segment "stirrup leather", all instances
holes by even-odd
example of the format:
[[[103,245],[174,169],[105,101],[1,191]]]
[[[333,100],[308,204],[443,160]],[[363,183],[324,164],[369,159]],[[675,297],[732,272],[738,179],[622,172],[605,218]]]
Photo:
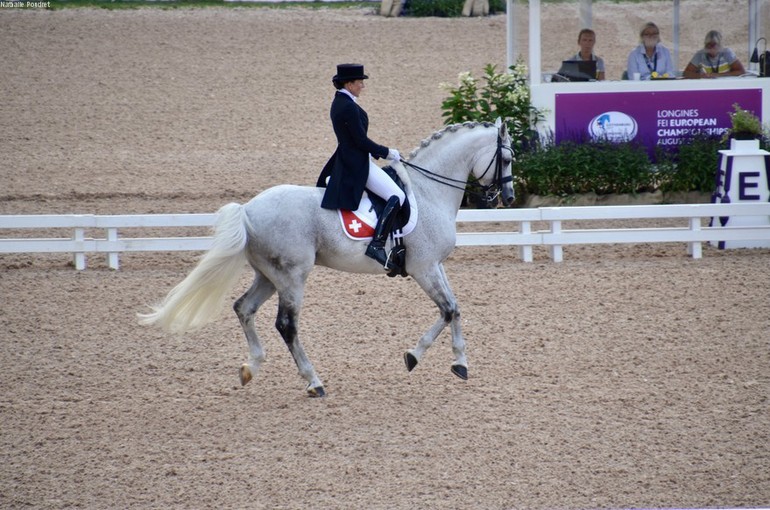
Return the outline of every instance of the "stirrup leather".
[[[389,199],[382,213],[378,219],[373,238],[366,250],[366,255],[374,259],[383,266],[390,276],[395,276],[399,274],[405,274],[403,267],[403,261],[405,257],[405,250],[400,239],[394,239],[393,247],[387,255],[385,251],[385,246],[388,236],[392,236],[392,232],[396,216],[400,208],[398,197],[392,195]]]
[[[388,277],[393,277],[397,276],[408,277],[405,267],[406,248],[403,246],[401,238],[397,238],[394,245],[390,251],[388,258],[388,263],[392,266],[387,274]]]

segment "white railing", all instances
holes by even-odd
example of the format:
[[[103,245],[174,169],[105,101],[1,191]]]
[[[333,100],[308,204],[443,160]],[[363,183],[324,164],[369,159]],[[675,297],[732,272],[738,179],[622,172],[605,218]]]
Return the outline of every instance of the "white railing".
[[[517,228],[484,232],[457,232],[457,246],[480,246],[503,245],[518,246],[521,259],[526,262],[533,261],[533,246],[547,246],[554,262],[562,262],[564,245],[679,242],[687,244],[687,253],[694,258],[702,258],[702,242],[737,241],[766,241],[770,246],[770,203],[748,203],[573,207],[549,207],[530,209],[459,210],[457,224],[480,222],[513,226]],[[3,230],[34,229],[66,229],[71,232],[71,237],[19,238],[0,237],[0,249],[0,253],[73,253],[76,270],[85,269],[87,253],[107,253],[109,268],[119,269],[119,254],[124,252],[185,251],[206,251],[210,246],[212,237],[121,237],[118,232],[138,228],[212,227],[217,214],[166,214],[159,215],[0,215],[0,236]],[[683,225],[674,227],[649,227],[577,229],[564,229],[562,223],[567,221],[618,220],[623,219],[682,219]],[[720,217],[753,217],[762,220],[750,226],[704,226],[708,219]],[[104,237],[85,237],[94,229],[104,231]],[[533,230],[534,223],[544,222],[546,229]]]
[[[119,252],[189,251],[204,251],[210,249],[212,237],[151,237],[137,238],[119,237],[119,229],[166,227],[176,228],[187,227],[210,227],[214,225],[217,214],[171,214],[119,215],[92,215],[12,215],[0,216],[0,229],[67,229],[73,233],[70,238],[0,238],[0,253],[73,253],[76,270],[83,270],[86,266],[86,253],[107,253],[109,268],[119,269]],[[86,238],[86,229],[102,229],[106,235],[102,238]]]
[[[702,242],[741,241],[758,241],[770,247],[770,203],[690,204],[622,206],[564,207],[548,207],[528,209],[461,210],[457,218],[458,222],[519,222],[519,232],[458,233],[457,245],[515,245],[520,247],[520,256],[524,262],[532,262],[532,247],[538,245],[548,246],[552,260],[560,263],[563,259],[563,246],[581,244],[613,244],[679,242],[686,243],[688,253],[694,258],[702,258]],[[636,219],[681,219],[687,223],[677,227],[650,227],[579,229],[562,229],[562,221],[623,220],[632,220]],[[735,219],[750,219],[753,226],[720,226],[718,219],[727,217]],[[532,231],[532,222],[547,222],[548,228],[544,230]],[[703,226],[703,219],[715,218],[714,227]]]

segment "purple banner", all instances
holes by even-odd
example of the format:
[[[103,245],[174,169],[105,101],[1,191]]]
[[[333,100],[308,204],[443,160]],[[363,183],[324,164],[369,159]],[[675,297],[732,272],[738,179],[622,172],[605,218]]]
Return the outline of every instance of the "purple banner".
[[[762,106],[762,89],[744,89],[637,92],[555,94],[555,143],[567,140],[582,141],[594,139],[631,140],[641,142],[652,151],[656,146],[663,148],[672,147],[697,134],[720,136],[731,126],[729,115],[733,110],[733,104],[738,103],[744,110],[753,111],[761,120]]]

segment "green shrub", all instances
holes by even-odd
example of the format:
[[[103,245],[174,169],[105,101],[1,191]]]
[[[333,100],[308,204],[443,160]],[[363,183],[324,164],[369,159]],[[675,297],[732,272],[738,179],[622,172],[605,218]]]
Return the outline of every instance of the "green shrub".
[[[564,142],[558,145],[548,142],[538,145],[531,150],[519,153],[513,170],[518,194],[554,195],[558,196],[594,192],[598,195],[616,193],[637,193],[659,189],[664,192],[713,192],[715,188],[715,177],[719,162],[719,150],[728,148],[728,144],[719,137],[700,135],[688,140],[673,150],[657,149],[654,161],[650,161],[646,150],[642,145],[631,142],[614,143],[606,141],[582,142]],[[770,147],[770,141],[765,137],[760,140],[760,148]]]
[[[727,148],[726,144],[718,137],[698,135],[679,146],[677,150],[657,153],[659,179],[661,192],[688,192],[692,191],[713,192],[715,188],[715,176],[719,161],[719,150]]]
[[[651,171],[651,166],[644,147],[640,144],[628,143],[616,143],[605,140],[581,143],[568,141],[557,145],[550,143],[537,146],[533,150],[519,154],[514,166],[514,173],[518,183],[518,191],[529,194],[562,196],[592,192],[599,194],[635,193],[655,190],[656,175]]]
[[[731,128],[725,134],[725,140],[732,137],[740,139],[757,139],[763,134],[763,127],[760,120],[753,112],[745,110],[738,104],[734,102],[733,107],[734,111],[729,114],[731,121]]]
[[[408,16],[421,17],[457,17],[461,16],[465,0],[407,0],[404,6],[404,14]],[[506,4],[504,0],[489,0],[489,14],[506,13]]]
[[[506,4],[505,0],[489,0],[489,13],[491,14],[506,13]]]
[[[484,69],[483,85],[469,72],[460,73],[458,77],[458,85],[442,84],[442,88],[446,89],[450,95],[441,104],[446,125],[467,121],[494,121],[499,117],[505,121],[514,144],[514,149],[519,150],[525,140],[531,139],[534,133],[532,127],[544,119],[543,112],[532,105],[527,78],[528,71],[526,66],[521,60],[515,65],[510,67],[508,72],[498,73],[495,65],[487,64]]]
[[[417,17],[457,17],[461,15],[464,3],[464,0],[409,0],[405,7],[406,14]]]

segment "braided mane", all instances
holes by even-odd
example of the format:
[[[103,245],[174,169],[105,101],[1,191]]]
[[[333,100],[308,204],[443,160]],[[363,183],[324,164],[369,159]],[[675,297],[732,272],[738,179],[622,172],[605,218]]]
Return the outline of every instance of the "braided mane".
[[[484,121],[480,122],[472,121],[466,121],[466,122],[449,125],[442,129],[433,133],[431,136],[422,140],[419,147],[415,148],[410,154],[410,158],[414,157],[420,150],[426,148],[435,140],[442,138],[447,133],[453,133],[463,128],[472,129],[479,126],[486,127],[493,127],[495,123]]]

